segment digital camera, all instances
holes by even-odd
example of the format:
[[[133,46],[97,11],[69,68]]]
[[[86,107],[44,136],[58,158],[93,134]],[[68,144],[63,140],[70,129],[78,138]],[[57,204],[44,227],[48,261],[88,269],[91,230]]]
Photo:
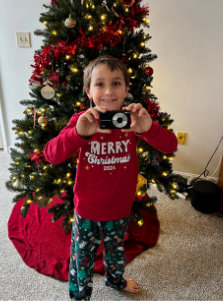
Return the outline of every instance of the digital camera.
[[[110,111],[106,111],[105,113],[99,112],[100,120],[100,129],[129,129],[130,127],[130,111],[124,110],[114,110]]]

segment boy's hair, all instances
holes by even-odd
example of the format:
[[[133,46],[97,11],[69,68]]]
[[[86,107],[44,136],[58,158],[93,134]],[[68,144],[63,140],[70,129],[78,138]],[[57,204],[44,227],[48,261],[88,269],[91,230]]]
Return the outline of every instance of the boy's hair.
[[[91,77],[93,69],[97,66],[97,65],[102,63],[107,65],[110,69],[112,71],[120,69],[123,75],[126,86],[130,85],[129,84],[129,75],[125,66],[121,61],[109,55],[105,55],[100,57],[90,62],[88,66],[84,69],[84,89],[90,89]]]

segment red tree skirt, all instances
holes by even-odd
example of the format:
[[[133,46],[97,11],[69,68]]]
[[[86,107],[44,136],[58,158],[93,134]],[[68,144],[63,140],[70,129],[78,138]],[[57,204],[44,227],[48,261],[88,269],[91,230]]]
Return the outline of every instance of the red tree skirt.
[[[46,208],[43,207],[39,209],[37,205],[30,204],[30,209],[26,217],[24,218],[19,214],[25,198],[16,203],[13,209],[8,222],[8,235],[20,255],[25,263],[27,265],[42,274],[61,280],[68,281],[68,273],[70,258],[71,232],[65,235],[63,228],[61,227],[62,219],[61,219],[54,223],[52,221],[52,215],[47,212],[48,207]],[[156,214],[152,214],[147,212],[143,212],[143,219],[144,223],[142,227],[137,227],[133,230],[130,225],[128,231],[125,236],[124,243],[126,258],[126,263],[128,263],[135,257],[142,252],[143,249],[147,249],[155,245],[158,239],[159,231],[159,222]],[[95,264],[94,272],[104,274],[103,253],[103,241],[99,248]],[[62,203],[62,200],[55,196],[51,206],[58,203]]]

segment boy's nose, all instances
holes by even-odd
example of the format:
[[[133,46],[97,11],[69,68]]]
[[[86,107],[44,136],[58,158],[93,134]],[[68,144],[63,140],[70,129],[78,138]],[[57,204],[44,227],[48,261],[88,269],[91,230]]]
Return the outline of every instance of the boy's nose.
[[[108,95],[112,95],[113,94],[113,90],[112,87],[107,87],[105,91],[105,94]]]

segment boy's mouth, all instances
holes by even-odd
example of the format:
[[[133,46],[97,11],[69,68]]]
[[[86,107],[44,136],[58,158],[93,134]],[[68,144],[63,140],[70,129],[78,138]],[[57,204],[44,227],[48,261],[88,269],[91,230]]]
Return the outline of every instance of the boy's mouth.
[[[116,101],[116,99],[100,99],[104,102],[110,103]]]

